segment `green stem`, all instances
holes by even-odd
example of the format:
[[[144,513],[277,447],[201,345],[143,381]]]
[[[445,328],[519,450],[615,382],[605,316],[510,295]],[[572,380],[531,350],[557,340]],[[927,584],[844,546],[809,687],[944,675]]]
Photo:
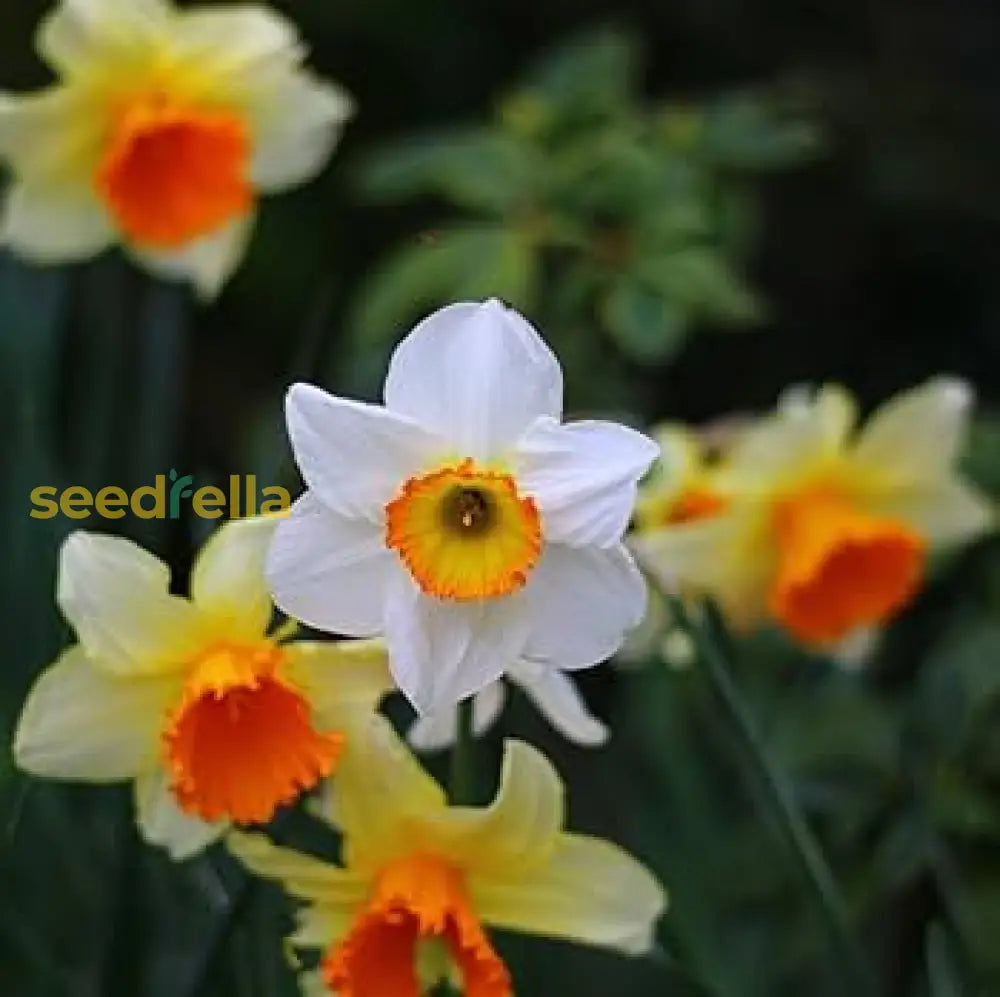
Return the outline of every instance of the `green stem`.
[[[706,626],[695,624],[680,600],[674,600],[674,610],[677,619],[693,640],[700,660],[718,698],[726,712],[778,818],[778,823],[798,860],[822,913],[851,989],[856,995],[875,995],[878,991],[870,967],[853,932],[849,910],[821,848],[806,820],[787,781],[770,759],[763,737],[743,704],[739,691],[730,675],[725,654]]]
[[[467,805],[473,802],[475,766],[475,749],[473,723],[474,697],[470,697],[458,704],[456,739],[451,753],[450,786],[451,801],[453,805]]]

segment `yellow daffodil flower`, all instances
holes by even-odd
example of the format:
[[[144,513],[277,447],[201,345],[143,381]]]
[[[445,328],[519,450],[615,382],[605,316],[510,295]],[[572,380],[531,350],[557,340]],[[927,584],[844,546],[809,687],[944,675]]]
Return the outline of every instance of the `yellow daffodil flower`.
[[[391,685],[384,649],[377,642],[281,643],[281,632],[267,636],[273,609],[263,576],[263,560],[275,523],[264,517],[233,522],[219,529],[204,546],[193,568],[190,600],[169,594],[169,568],[152,555],[123,538],[78,532],[68,536],[61,553],[57,602],[80,640],[42,673],[29,695],[15,735],[14,754],[19,767],[37,776],[104,783],[134,779],[139,827],[148,841],[166,847],[176,859],[190,856],[219,836],[233,823],[267,822],[276,810],[335,770],[345,744],[345,731],[371,712]]]
[[[643,483],[636,506],[635,521],[637,529],[643,532],[666,526],[672,526],[714,516],[725,509],[729,501],[721,445],[713,445],[708,435],[698,433],[680,424],[668,423],[657,428],[652,436],[660,446],[661,456]]]
[[[25,256],[48,264],[89,258],[117,241],[150,270],[167,278],[192,281],[202,296],[213,297],[238,265],[250,232],[258,194],[283,190],[308,180],[323,167],[352,108],[340,88],[315,78],[302,67],[304,49],[292,24],[259,4],[176,9],[169,0],[64,0],[39,28],[36,48],[59,77],[55,85],[29,95],[0,94],[0,156],[8,161],[15,178],[4,208],[0,241]]]
[[[751,624],[769,615],[806,645],[829,648],[863,630],[885,623],[911,601],[924,579],[928,550],[964,543],[991,529],[996,516],[989,502],[957,474],[955,465],[965,438],[972,393],[964,382],[941,376],[891,399],[858,431],[855,402],[844,389],[828,385],[814,395],[792,392],[774,413],[740,434],[728,454],[718,483],[720,507],[700,516],[657,526],[643,523],[633,545],[646,569],[669,589],[694,589],[715,596],[737,624]]]
[[[581,942],[637,955],[652,949],[654,927],[666,904],[665,893],[646,869],[618,847],[603,840],[564,832],[563,788],[555,769],[541,753],[522,742],[507,741],[500,792],[490,807],[449,807],[441,789],[420,767],[383,720],[373,722],[364,743],[346,759],[334,788],[336,821],[344,836],[343,867],[273,845],[260,835],[232,834],[229,839],[233,852],[256,874],[281,881],[292,896],[306,902],[291,940],[294,947],[323,952],[318,970],[304,975],[304,992],[349,997],[417,997],[445,979],[469,997],[509,997],[513,992],[509,971],[491,944],[484,925]]]

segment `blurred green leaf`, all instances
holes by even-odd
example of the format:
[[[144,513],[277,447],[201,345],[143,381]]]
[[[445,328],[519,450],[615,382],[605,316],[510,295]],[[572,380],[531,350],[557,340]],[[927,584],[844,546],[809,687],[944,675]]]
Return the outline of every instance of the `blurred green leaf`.
[[[607,115],[614,112],[627,104],[635,85],[638,63],[637,44],[632,36],[610,29],[598,29],[574,38],[547,55],[527,77],[527,88],[535,94],[556,105],[567,116]]]
[[[719,251],[706,246],[694,246],[677,251],[643,258],[636,265],[636,272],[647,285],[656,289],[679,305],[722,322],[737,324],[759,321],[763,311],[762,305],[752,291],[733,270]]]
[[[530,310],[535,280],[534,248],[520,233],[497,226],[478,226],[457,226],[440,230],[425,241],[406,246],[388,258],[366,283],[355,317],[356,332],[363,337],[396,338],[403,332],[407,323],[422,310],[456,300],[498,297],[523,310]]]
[[[641,362],[665,362],[677,354],[687,341],[690,326],[688,312],[635,277],[625,276],[617,282],[605,299],[602,314],[608,329],[621,349],[629,356]]]
[[[478,128],[426,135],[399,141],[383,148],[362,165],[359,184],[362,194],[376,201],[393,202],[424,194],[435,194],[445,197],[458,206],[490,213],[505,213],[530,200],[537,181],[540,165],[531,146],[512,135],[497,130]]]
[[[775,100],[763,94],[738,93],[710,103],[704,113],[702,136],[702,152],[711,162],[728,168],[766,170],[795,166],[815,158],[822,148],[822,131],[800,114],[785,117],[775,106]]]

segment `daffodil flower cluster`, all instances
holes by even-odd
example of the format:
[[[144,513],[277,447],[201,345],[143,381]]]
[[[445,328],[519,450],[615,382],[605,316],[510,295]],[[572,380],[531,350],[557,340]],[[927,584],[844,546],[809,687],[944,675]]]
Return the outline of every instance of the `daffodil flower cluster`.
[[[609,732],[589,711],[565,671],[590,666],[612,655],[645,614],[646,583],[623,543],[640,480],[657,456],[657,444],[634,430],[604,422],[561,423],[562,375],[556,359],[526,320],[496,301],[451,306],[425,320],[399,345],[390,365],[383,408],[337,398],[301,384],[289,391],[288,432],[308,489],[287,516],[232,521],[213,534],[193,565],[189,599],[171,593],[167,566],[126,539],[77,532],[62,547],[57,601],[79,640],[41,675],[28,697],[15,737],[15,757],[22,768],[40,776],[100,782],[134,780],[140,832],[179,859],[193,855],[234,826],[266,825],[279,809],[332,776],[335,820],[345,839],[343,868],[277,848],[259,837],[231,836],[231,847],[255,873],[284,881],[290,893],[310,904],[294,944],[326,953],[303,985],[320,994],[414,996],[448,979],[470,994],[499,997],[513,993],[509,972],[487,938],[486,923],[638,953],[649,951],[666,896],[653,875],[615,846],[563,831],[563,789],[552,765],[527,744],[509,743],[501,793],[490,808],[451,807],[378,711],[383,696],[398,686],[421,714],[409,734],[415,747],[445,747],[455,738],[457,703],[474,696],[473,727],[481,733],[500,713],[506,678],[522,688],[566,735],[580,744],[601,745]],[[296,621],[357,639],[318,642],[293,640]],[[272,594],[291,622],[272,628]]]
[[[311,384],[294,384],[287,397],[287,434],[306,489],[287,515],[234,521],[215,531],[196,558],[186,596],[173,594],[168,566],[125,538],[75,531],[60,549],[57,602],[76,639],[36,680],[17,725],[13,754],[24,771],[52,779],[133,783],[140,834],[181,861],[222,838],[250,871],[280,882],[302,905],[292,944],[304,954],[303,990],[346,997],[414,997],[445,982],[473,997],[509,997],[512,977],[490,940],[488,926],[572,940],[636,955],[650,951],[667,896],[651,872],[611,843],[565,831],[564,787],[550,761],[524,742],[507,741],[500,790],[488,807],[452,806],[379,710],[396,690],[415,708],[408,745],[421,750],[446,749],[458,738],[460,703],[471,700],[472,733],[481,735],[497,720],[509,685],[519,687],[562,735],[579,745],[598,747],[610,736],[566,673],[596,665],[617,653],[648,611],[644,569],[669,593],[713,596],[737,629],[773,619],[806,646],[829,651],[892,620],[920,591],[933,550],[970,541],[995,525],[993,507],[954,469],[966,431],[972,390],[956,379],[938,378],[892,399],[859,429],[855,401],[837,385],[791,392],[766,417],[736,421],[710,441],[676,424],[651,437],[605,420],[563,421],[563,373],[553,353],[527,319],[497,300],[451,304],[420,322],[391,355],[380,406],[331,395]],[[0,152],[14,175],[0,222],[2,242],[36,261],[82,260],[117,242],[158,275],[190,281],[203,296],[215,295],[240,261],[260,194],[302,183],[323,167],[352,108],[342,90],[311,75],[295,28],[264,5],[174,8],[168,0],[63,0],[38,31],[38,49],[59,79],[40,94],[0,96]],[[339,863],[278,847],[254,829],[314,789],[344,841]],[[332,639],[295,639],[302,623]]]
[[[804,645],[830,651],[852,644],[896,617],[917,595],[928,572],[930,553],[972,541],[996,526],[996,513],[990,501],[962,478],[956,468],[967,434],[972,391],[964,381],[940,376],[892,398],[859,429],[856,403],[847,391],[836,385],[789,391],[771,415],[735,422],[713,444],[678,426],[664,427],[660,435],[664,456],[660,467],[644,487],[632,545],[646,569],[668,590],[714,596],[738,629],[773,619]]]

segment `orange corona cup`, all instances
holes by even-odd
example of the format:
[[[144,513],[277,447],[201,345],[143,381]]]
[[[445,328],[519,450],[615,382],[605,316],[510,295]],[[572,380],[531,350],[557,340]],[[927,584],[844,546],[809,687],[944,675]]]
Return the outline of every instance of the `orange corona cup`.
[[[958,475],[956,465],[965,436],[972,394],[967,384],[941,376],[891,399],[858,430],[854,402],[844,390],[830,385],[813,395],[792,391],[774,413],[741,428],[712,462],[704,459],[693,437],[680,434],[663,441],[664,465],[644,489],[634,547],[644,565],[663,585],[715,596],[737,626],[749,626],[770,616],[806,645],[829,649],[860,632],[884,624],[908,605],[924,582],[928,551],[969,541],[993,527],[994,513],[988,501]],[[694,487],[718,497],[718,502],[701,502],[697,515],[686,516],[685,489]]]
[[[419,997],[444,981],[470,997],[511,997],[515,989],[509,971],[490,940],[487,925],[601,946],[630,955],[646,954],[653,945],[655,925],[667,902],[663,889],[643,866],[610,842],[564,831],[563,787],[553,767],[540,752],[519,741],[506,743],[501,788],[495,801],[487,808],[449,807],[439,786],[422,770],[384,721],[376,718],[343,765],[337,783],[336,823],[344,838],[343,865],[335,865],[271,844],[259,835],[232,833],[229,847],[254,873],[281,881],[292,895],[305,902],[292,945],[319,953],[319,968],[304,975],[304,992],[349,997]]]

